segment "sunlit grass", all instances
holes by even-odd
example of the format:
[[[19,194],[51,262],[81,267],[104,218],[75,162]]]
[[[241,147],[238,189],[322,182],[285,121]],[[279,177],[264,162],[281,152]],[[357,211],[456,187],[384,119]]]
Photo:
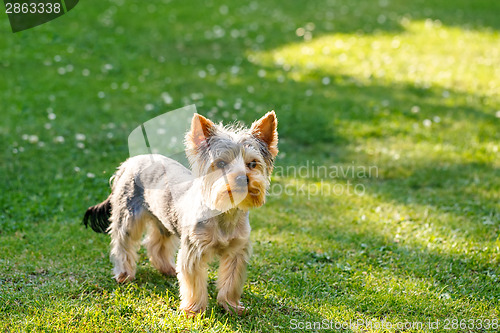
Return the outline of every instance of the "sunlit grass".
[[[373,34],[354,34],[338,33],[313,37],[308,41],[303,41],[279,47],[270,51],[251,53],[251,58],[258,64],[276,66],[284,70],[289,78],[299,81],[309,74],[318,72],[322,74],[321,82],[326,85],[332,82],[330,75],[337,76],[345,75],[351,77],[361,85],[375,82],[385,84],[403,83],[425,88],[438,87],[455,91],[497,97],[500,86],[500,51],[498,31],[488,30],[467,30],[457,27],[447,27],[438,20],[413,21],[407,18],[402,18],[400,24],[405,30],[399,33],[381,32]],[[443,92],[443,98],[449,97],[449,92]],[[307,28],[298,28],[297,33],[303,35],[299,30]]]

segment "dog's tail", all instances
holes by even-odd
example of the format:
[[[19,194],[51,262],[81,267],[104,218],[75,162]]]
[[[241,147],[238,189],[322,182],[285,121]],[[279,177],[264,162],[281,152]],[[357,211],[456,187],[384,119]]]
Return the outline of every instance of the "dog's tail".
[[[107,233],[108,228],[110,225],[111,208],[110,195],[104,202],[88,208],[83,219],[83,223],[86,227],[90,226],[95,232],[100,233]]]

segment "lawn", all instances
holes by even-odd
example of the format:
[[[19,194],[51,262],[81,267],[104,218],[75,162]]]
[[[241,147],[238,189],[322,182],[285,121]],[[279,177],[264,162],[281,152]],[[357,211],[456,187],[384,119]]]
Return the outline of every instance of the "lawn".
[[[0,222],[0,332],[80,332],[247,332],[331,331],[360,332],[498,332],[500,304],[500,34],[500,2],[489,0],[276,1],[178,1],[96,0],[82,1],[71,11],[53,22],[12,35],[4,9],[0,15],[0,151],[1,203]],[[250,123],[270,109],[277,111],[281,144],[267,205],[251,212],[253,252],[243,298],[249,314],[240,318],[225,314],[215,301],[216,266],[210,271],[210,304],[205,316],[189,319],[179,311],[178,280],[162,277],[150,264],[143,249],[135,282],[118,286],[111,277],[108,236],[84,228],[80,222],[86,208],[105,199],[109,192],[108,181],[118,164],[128,157],[127,137],[133,129],[154,116],[194,103],[199,112],[217,121]]]

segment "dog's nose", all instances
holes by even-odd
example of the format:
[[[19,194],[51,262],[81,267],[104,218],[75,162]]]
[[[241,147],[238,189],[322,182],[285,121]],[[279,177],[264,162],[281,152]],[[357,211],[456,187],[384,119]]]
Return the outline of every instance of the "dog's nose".
[[[248,183],[248,177],[246,175],[236,176],[236,183],[237,185],[242,187],[247,185]]]

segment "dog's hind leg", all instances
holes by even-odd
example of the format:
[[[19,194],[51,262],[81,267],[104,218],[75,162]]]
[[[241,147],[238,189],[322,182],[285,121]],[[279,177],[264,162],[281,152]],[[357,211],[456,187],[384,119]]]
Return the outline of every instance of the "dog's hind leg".
[[[131,211],[125,207],[120,207],[117,211],[113,210],[111,218],[110,234],[112,239],[111,242],[111,258],[114,263],[114,277],[118,283],[122,283],[130,281],[135,278],[136,264],[138,257],[137,251],[139,250],[140,242],[144,229],[146,220],[144,211],[140,210],[136,211]]]
[[[178,247],[179,241],[178,237],[170,233],[161,223],[156,217],[152,216],[149,218],[150,224],[147,237],[144,241],[150,260],[151,264],[162,273],[169,276],[176,276],[175,258],[175,254]]]

